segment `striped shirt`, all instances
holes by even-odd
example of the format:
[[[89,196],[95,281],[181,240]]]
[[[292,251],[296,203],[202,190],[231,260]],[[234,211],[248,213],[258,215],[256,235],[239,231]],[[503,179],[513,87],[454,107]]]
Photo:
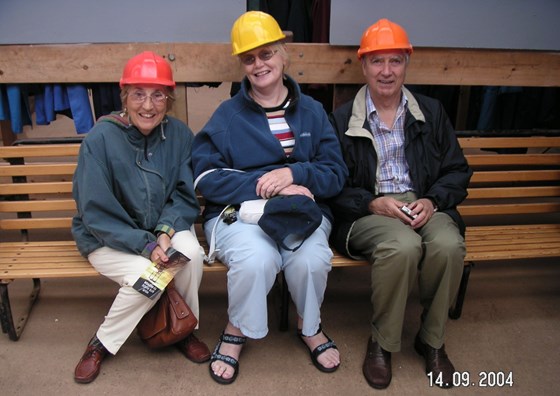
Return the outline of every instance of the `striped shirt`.
[[[290,96],[289,94],[285,101],[279,106],[272,108],[264,108],[272,134],[278,139],[285,153],[286,157],[290,156],[293,150],[295,143],[295,138],[285,118],[285,111],[290,102]]]
[[[409,191],[415,191],[410,176],[409,167],[405,157],[404,146],[405,141],[404,134],[404,126],[405,112],[408,100],[403,92],[400,104],[398,106],[394,125],[388,126],[380,119],[370,95],[369,90],[366,90],[366,104],[368,117],[367,117],[370,127],[373,132],[374,144],[378,156],[377,182],[376,191],[381,194],[386,193],[403,193]]]

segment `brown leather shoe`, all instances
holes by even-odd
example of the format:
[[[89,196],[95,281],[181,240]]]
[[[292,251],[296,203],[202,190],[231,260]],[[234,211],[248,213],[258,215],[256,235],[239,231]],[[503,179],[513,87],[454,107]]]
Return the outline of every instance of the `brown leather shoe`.
[[[98,376],[101,367],[101,363],[107,354],[107,350],[95,336],[87,346],[86,350],[75,369],[74,378],[77,383],[83,383],[81,384],[91,383]]]
[[[176,344],[177,348],[190,360],[196,363],[203,363],[210,360],[211,354],[210,350],[205,343],[201,341],[193,334],[191,334],[184,340]]]
[[[426,366],[425,370],[427,374],[431,372],[433,373],[433,382],[441,388],[449,388],[453,387],[453,374],[456,370],[446,354],[444,344],[441,348],[436,349],[421,341],[418,335],[416,337],[414,346],[417,353],[424,357]]]
[[[392,379],[391,358],[391,353],[383,349],[377,342],[373,342],[371,337],[368,342],[367,350],[363,365],[363,373],[366,380],[371,387],[378,389],[383,389],[388,387]]]

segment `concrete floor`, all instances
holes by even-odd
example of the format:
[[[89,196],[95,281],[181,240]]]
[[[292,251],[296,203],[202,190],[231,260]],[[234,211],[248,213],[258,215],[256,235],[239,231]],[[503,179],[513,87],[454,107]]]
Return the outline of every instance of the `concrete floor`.
[[[149,351],[134,333],[117,355],[106,360],[96,381],[88,385],[79,385],[73,382],[73,370],[91,336],[107,311],[116,292],[116,286],[105,278],[61,279],[44,279],[41,294],[20,340],[12,343],[5,335],[0,335],[0,392],[4,395],[114,395],[122,393],[137,395],[198,395],[217,394],[240,395],[352,395],[370,394],[403,395],[504,395],[557,395],[559,385],[560,345],[560,267],[557,260],[540,260],[530,262],[488,263],[476,265],[472,273],[462,318],[448,323],[447,351],[458,371],[469,374],[475,385],[444,390],[430,387],[423,370],[423,363],[411,346],[419,324],[420,308],[414,290],[409,302],[403,338],[403,351],[393,355],[393,382],[387,390],[377,391],[369,387],[362,376],[361,369],[369,330],[368,321],[370,314],[368,268],[335,269],[331,272],[323,310],[323,326],[340,348],[343,363],[335,374],[322,374],[312,364],[306,350],[295,335],[293,306],[289,332],[279,332],[277,308],[278,295],[274,289],[269,298],[269,334],[264,340],[250,340],[241,355],[239,377],[232,386],[217,385],[209,376],[207,364],[195,365],[173,349]],[[213,348],[226,320],[227,297],[224,273],[205,274],[201,288],[201,329],[198,336]],[[16,312],[23,306],[31,282],[17,281],[9,288]],[[488,373],[491,380],[511,371],[514,383],[512,387],[483,387],[479,383],[482,373]]]

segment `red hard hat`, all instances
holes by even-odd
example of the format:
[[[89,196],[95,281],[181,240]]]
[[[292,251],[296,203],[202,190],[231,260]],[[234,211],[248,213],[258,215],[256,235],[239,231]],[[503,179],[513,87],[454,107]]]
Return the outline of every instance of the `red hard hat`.
[[[131,58],[125,65],[122,76],[120,80],[120,87],[131,84],[155,84],[167,86],[174,88],[176,84],[173,79],[172,69],[166,60],[162,57],[150,51],[145,51]]]

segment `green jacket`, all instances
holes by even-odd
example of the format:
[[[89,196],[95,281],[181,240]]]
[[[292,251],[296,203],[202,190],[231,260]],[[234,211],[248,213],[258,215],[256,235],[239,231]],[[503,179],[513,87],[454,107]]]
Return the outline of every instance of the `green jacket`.
[[[99,120],[81,144],[77,167],[73,180],[73,196],[76,202],[78,211],[73,220],[72,233],[80,252],[84,256],[101,247],[105,246],[121,251],[149,256],[147,245],[156,240],[156,234],[161,231],[173,236],[174,232],[190,229],[200,210],[194,189],[191,162],[192,131],[182,122],[169,116],[147,136],[143,135],[123,117],[115,113]]]

